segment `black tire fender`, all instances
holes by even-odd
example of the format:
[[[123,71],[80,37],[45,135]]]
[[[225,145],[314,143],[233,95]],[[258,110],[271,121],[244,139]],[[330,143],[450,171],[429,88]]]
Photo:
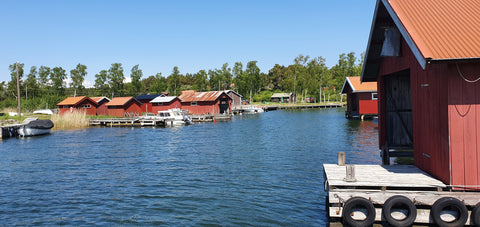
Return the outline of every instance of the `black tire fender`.
[[[464,226],[468,217],[468,210],[466,206],[459,200],[455,198],[451,197],[444,197],[437,200],[433,205],[431,211],[431,216],[435,224],[441,227],[449,227]],[[447,222],[441,219],[441,212],[447,208],[451,208],[458,211],[458,216],[455,220],[451,222]]]
[[[471,219],[472,224],[478,227],[480,227],[480,203],[478,203],[473,209],[470,216],[470,221]]]
[[[368,200],[364,198],[360,197],[353,197],[346,201],[346,202],[343,208],[342,219],[344,223],[348,226],[372,226],[375,221],[375,208],[372,203]],[[366,210],[367,211],[365,220],[359,220],[353,219],[352,214],[356,208],[362,208]]]
[[[393,196],[386,200],[384,204],[382,209],[382,213],[384,217],[388,224],[398,227],[403,226],[409,226],[413,224],[416,218],[417,214],[417,210],[413,202],[408,198],[404,196],[398,195],[394,196]],[[398,207],[402,207],[400,208],[408,210],[407,217],[401,220],[395,219],[391,214],[393,209]]]

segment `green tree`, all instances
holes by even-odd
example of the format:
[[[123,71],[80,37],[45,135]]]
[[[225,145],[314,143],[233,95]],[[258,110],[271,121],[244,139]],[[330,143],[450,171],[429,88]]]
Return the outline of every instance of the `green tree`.
[[[307,63],[307,69],[309,76],[315,80],[315,81],[310,82],[308,87],[309,91],[313,92],[313,93],[315,97],[318,93],[318,102],[320,102],[322,98],[322,88],[325,87],[325,83],[330,80],[330,78],[328,68],[326,65],[325,60],[323,57],[318,57],[311,60]]]
[[[217,71],[219,78],[220,85],[219,90],[227,90],[231,88],[231,84],[233,83],[233,78],[232,69],[228,67],[228,63],[224,63],[222,66],[221,70]]]
[[[142,89],[142,86],[141,79],[143,75],[143,73],[141,69],[139,69],[139,65],[138,64],[134,66],[133,66],[131,70],[131,90],[129,91],[130,95],[136,96],[139,95]]]
[[[232,71],[235,90],[244,97],[247,97],[249,93],[250,84],[247,73],[243,69],[243,64],[240,62],[236,62]]]
[[[174,96],[178,96],[177,89],[178,85],[179,87],[180,73],[177,66],[174,66],[174,67],[171,74],[167,77],[167,84],[169,93]]]
[[[41,66],[39,69],[38,73],[39,77],[39,87],[40,87],[42,91],[41,94],[46,95],[48,90],[48,88],[50,85],[49,81],[49,77],[51,72],[51,69],[50,68],[45,66]]]
[[[65,91],[65,84],[64,80],[67,78],[66,71],[61,67],[57,67],[53,68],[50,75],[50,79],[52,83],[52,88],[56,93],[57,97],[58,96],[64,95]]]
[[[4,101],[3,100],[7,99],[8,95],[7,97],[7,83],[5,81],[1,81],[3,82],[0,82],[0,101]],[[3,108],[7,106],[5,106],[0,106],[0,108]],[[4,102],[0,102],[0,104],[2,103]]]
[[[150,91],[155,94],[159,94],[167,90],[167,82],[166,78],[161,75],[161,73],[157,73],[155,76],[155,79],[150,88]]]
[[[25,82],[25,96],[27,100],[29,98],[27,97],[35,98],[35,93],[37,92],[38,94],[38,90],[37,73],[37,68],[36,66],[32,66]]]
[[[285,76],[286,71],[286,67],[281,65],[275,64],[273,68],[269,70],[268,74],[268,80],[267,84],[271,84],[271,89],[274,90],[278,90],[276,89],[283,90],[281,83],[283,79]]]
[[[221,79],[222,81],[220,74],[219,75],[219,70],[208,70],[208,73],[209,83],[212,90],[220,90],[221,84]]]
[[[13,63],[13,64],[9,66],[10,73],[11,77],[11,81],[7,83],[7,89],[8,95],[11,95],[16,98],[17,96],[17,63]],[[24,64],[22,63],[18,63],[18,73],[20,89],[20,93],[22,93],[23,89],[23,82],[22,80],[24,72]]]
[[[109,91],[108,78],[108,71],[106,70],[102,70],[97,74],[95,76],[95,83],[94,87],[95,87],[99,95],[103,96],[107,96],[109,95]]]
[[[255,94],[258,93],[260,85],[260,70],[256,64],[257,64],[257,61],[251,61],[247,63],[246,73],[248,82],[250,87],[249,94],[249,99],[251,103],[252,101],[253,90],[254,92],[255,90]]]
[[[75,90],[75,94],[77,94],[77,92],[82,93],[83,93],[85,88],[83,85],[83,83],[87,74],[86,70],[87,68],[87,66],[83,65],[79,63],[80,64],[77,64],[76,68],[70,71],[72,82],[70,85],[71,88]]]
[[[208,82],[208,75],[206,71],[204,70],[200,70],[200,71],[194,74],[193,77],[193,81],[192,88],[197,91],[205,91],[207,90]]]
[[[124,71],[121,63],[113,63],[108,71],[108,75],[107,76],[110,89],[112,93],[112,99],[115,95],[115,97],[119,97],[123,96],[124,90]]]

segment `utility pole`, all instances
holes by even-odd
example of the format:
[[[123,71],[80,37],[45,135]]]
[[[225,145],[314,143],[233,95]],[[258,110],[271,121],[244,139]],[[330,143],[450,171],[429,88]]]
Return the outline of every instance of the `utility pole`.
[[[21,110],[20,93],[19,76],[18,66],[18,62],[16,62],[16,72],[17,88],[17,108],[18,116],[21,116]]]

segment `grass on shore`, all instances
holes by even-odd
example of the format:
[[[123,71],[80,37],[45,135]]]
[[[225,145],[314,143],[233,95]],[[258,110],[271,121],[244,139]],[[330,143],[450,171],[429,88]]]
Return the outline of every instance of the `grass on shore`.
[[[57,114],[51,115],[51,119],[54,124],[54,126],[53,130],[70,129],[87,128],[89,123],[88,119],[85,113],[78,112],[74,112],[72,113],[66,113],[62,115]]]

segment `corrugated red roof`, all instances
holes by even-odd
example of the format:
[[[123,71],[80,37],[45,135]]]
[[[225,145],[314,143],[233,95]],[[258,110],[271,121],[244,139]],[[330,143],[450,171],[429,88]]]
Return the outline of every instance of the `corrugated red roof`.
[[[76,97],[68,97],[59,103],[58,102],[57,106],[74,105],[75,105],[81,102],[85,99],[89,99],[88,97],[84,96],[80,96]]]
[[[347,77],[344,83],[341,94],[342,93],[347,93],[346,90],[346,89],[348,85],[351,89],[353,93],[362,92],[376,92],[377,90],[377,82],[361,82],[360,77]]]
[[[377,2],[364,61],[362,73],[362,81],[376,81],[381,59],[382,45],[385,39],[384,34],[386,28],[396,27],[411,51],[422,68],[426,70],[426,65],[431,62],[455,62],[467,60],[474,61],[480,61],[480,12],[480,1],[476,0],[428,0],[424,1],[416,0],[377,0]]]
[[[480,58],[480,1],[476,0],[437,0],[433,1],[405,0],[388,0],[388,3],[391,7],[417,47],[425,59],[442,60],[451,59]]]
[[[226,93],[223,91],[212,91],[208,92],[182,92],[182,93],[179,97],[179,99],[183,102],[205,101],[214,101],[218,98],[224,93]]]
[[[134,98],[132,97],[117,97],[113,98],[110,102],[105,105],[107,106],[122,106],[126,104],[131,100]]]

